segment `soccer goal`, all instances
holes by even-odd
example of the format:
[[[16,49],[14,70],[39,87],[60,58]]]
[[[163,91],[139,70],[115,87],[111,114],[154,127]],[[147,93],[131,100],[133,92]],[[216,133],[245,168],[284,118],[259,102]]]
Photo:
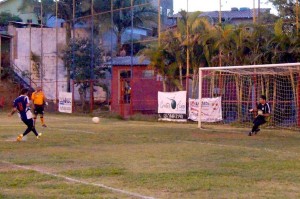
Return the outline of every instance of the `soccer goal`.
[[[207,105],[206,100],[218,97],[221,98],[221,118],[218,122],[225,123],[229,123],[250,124],[254,116],[254,115],[248,111],[256,107],[258,100],[261,95],[265,95],[271,107],[271,115],[268,119],[268,125],[271,126],[281,128],[300,129],[300,111],[299,107],[300,103],[300,63],[290,63],[286,64],[255,65],[243,66],[213,67],[199,68],[199,99],[198,122],[198,127],[201,128],[207,122],[204,118],[206,117],[204,111]]]

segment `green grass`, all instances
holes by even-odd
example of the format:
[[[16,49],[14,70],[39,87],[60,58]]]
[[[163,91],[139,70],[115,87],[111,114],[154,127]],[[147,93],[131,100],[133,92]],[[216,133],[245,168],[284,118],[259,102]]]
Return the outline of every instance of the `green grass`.
[[[119,120],[111,118],[101,118],[100,124],[93,124],[90,116],[55,114],[47,114],[45,118],[48,128],[42,128],[38,120],[37,129],[44,134],[40,140],[36,140],[31,132],[26,140],[18,143],[13,140],[26,128],[17,117],[8,118],[5,113],[0,113],[0,198],[110,198],[135,198],[129,195],[117,192],[95,185],[99,184],[155,198],[300,198],[300,132],[263,129],[257,136],[249,137],[246,133],[249,129],[234,127],[226,125],[210,126],[203,130],[197,129],[197,125],[192,123],[184,124],[157,122],[153,121]],[[82,181],[82,183],[67,180],[66,177]],[[24,166],[23,168],[12,166],[14,165]]]

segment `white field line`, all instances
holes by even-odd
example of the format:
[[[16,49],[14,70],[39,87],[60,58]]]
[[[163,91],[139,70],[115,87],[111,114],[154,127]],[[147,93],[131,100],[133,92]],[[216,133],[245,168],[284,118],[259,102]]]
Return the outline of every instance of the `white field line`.
[[[146,196],[136,193],[120,189],[111,187],[100,183],[92,183],[81,180],[76,179],[61,175],[48,172],[44,171],[40,169],[34,168],[28,166],[24,166],[15,164],[5,161],[1,160],[2,163],[8,164],[14,167],[21,168],[21,169],[35,171],[42,174],[54,177],[61,178],[68,181],[78,183],[87,185],[92,186],[100,187],[104,189],[110,190],[110,191],[124,194],[130,196],[143,199],[155,199],[154,197]]]

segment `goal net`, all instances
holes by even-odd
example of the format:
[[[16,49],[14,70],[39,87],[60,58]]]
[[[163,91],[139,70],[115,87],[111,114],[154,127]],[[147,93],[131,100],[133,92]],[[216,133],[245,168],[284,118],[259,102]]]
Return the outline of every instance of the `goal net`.
[[[204,109],[206,99],[220,97],[221,99],[221,113],[222,117],[219,122],[224,123],[237,123],[241,125],[250,125],[255,116],[248,111],[251,109],[256,108],[260,95],[265,95],[271,108],[271,116],[267,118],[269,126],[294,129],[300,129],[300,111],[299,107],[300,103],[300,63],[290,63],[286,64],[255,65],[247,66],[212,67],[199,68],[199,94],[200,104],[199,102],[198,125],[200,129],[206,123]]]

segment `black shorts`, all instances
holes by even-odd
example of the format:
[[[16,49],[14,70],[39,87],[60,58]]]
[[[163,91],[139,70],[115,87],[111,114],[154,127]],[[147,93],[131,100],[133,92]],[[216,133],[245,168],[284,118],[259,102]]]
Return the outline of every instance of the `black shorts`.
[[[40,114],[44,114],[44,106],[42,105],[34,105],[34,113],[35,115]]]

